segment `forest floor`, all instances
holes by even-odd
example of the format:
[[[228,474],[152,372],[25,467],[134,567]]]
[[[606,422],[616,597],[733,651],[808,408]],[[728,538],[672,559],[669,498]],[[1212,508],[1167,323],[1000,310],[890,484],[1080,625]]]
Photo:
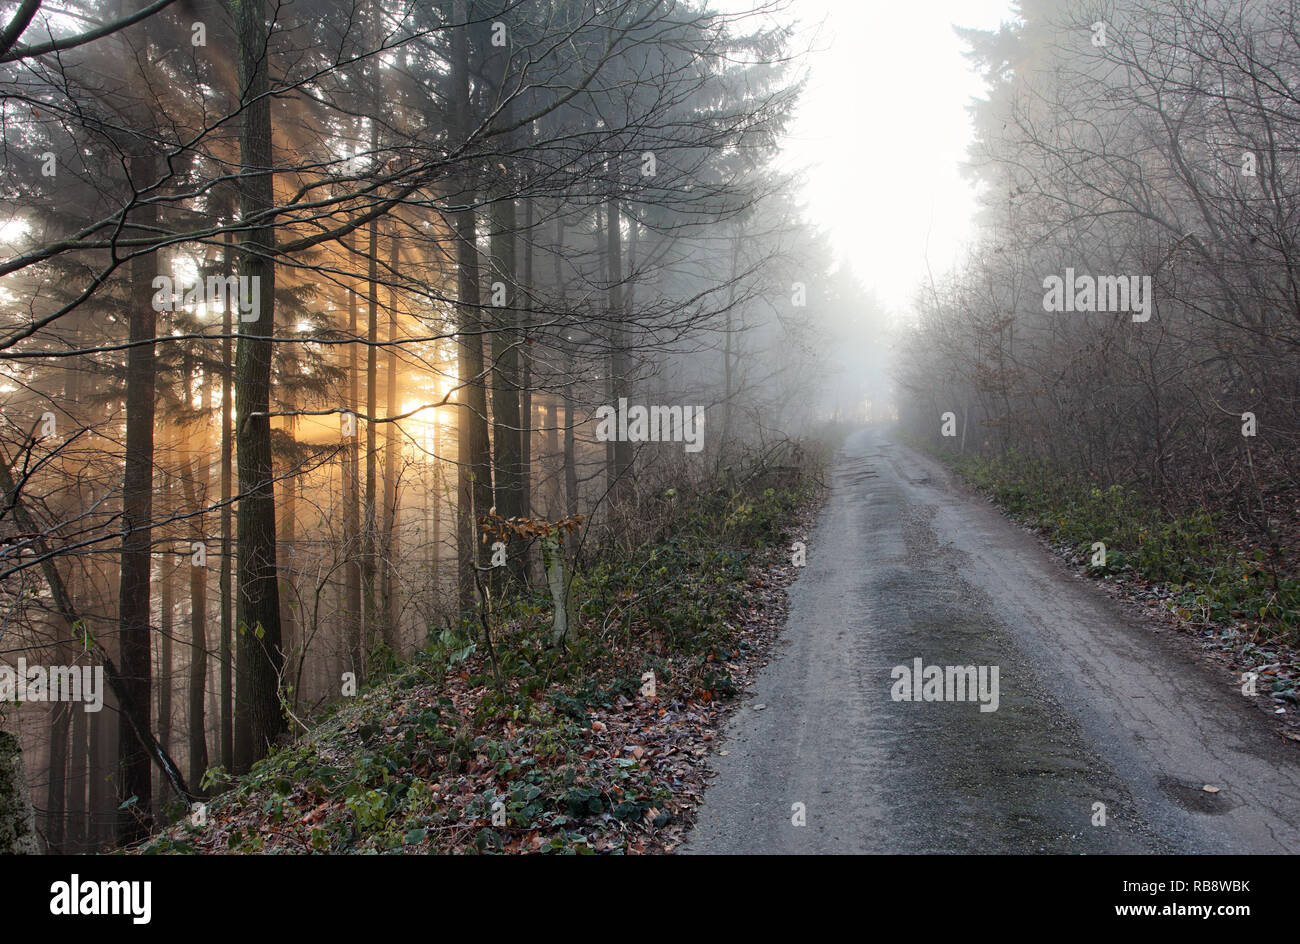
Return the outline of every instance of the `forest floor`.
[[[787,592],[795,574],[788,546],[809,530],[823,493],[813,484],[796,492],[733,494],[690,518],[701,539],[685,536],[638,549],[627,562],[588,576],[575,589],[584,615],[568,653],[550,652],[542,644],[548,626],[544,604],[522,603],[493,630],[506,681],[499,690],[492,682],[489,664],[468,626],[462,636],[444,632],[411,662],[353,698],[345,698],[290,746],[282,748],[206,803],[201,815],[180,821],[137,849],[144,853],[479,852],[534,853],[661,853],[676,850],[695,820],[721,727],[752,675],[762,667],[786,616]],[[653,695],[646,684],[648,670],[656,673]]]

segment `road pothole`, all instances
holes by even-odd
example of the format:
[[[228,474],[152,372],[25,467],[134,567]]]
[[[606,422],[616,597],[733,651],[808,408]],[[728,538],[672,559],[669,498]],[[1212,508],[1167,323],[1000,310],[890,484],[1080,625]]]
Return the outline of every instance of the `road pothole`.
[[[1221,792],[1208,792],[1203,789],[1203,785],[1191,785],[1169,778],[1162,778],[1159,782],[1159,788],[1187,811],[1211,814],[1224,814],[1236,806]]]

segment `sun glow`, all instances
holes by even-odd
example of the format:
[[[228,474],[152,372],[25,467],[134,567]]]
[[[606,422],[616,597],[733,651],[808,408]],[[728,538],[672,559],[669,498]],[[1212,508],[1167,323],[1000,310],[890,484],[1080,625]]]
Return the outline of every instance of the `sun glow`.
[[[402,403],[401,413],[405,418],[400,421],[400,425],[412,442],[426,449],[432,449],[438,436],[446,430],[436,430],[435,427],[445,427],[447,420],[440,408],[430,405],[440,399],[441,395],[425,398],[411,398]]]

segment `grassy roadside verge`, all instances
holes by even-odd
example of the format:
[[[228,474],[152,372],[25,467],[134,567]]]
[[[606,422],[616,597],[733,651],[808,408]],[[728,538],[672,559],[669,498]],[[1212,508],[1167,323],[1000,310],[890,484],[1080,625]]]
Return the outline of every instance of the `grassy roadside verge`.
[[[181,821],[140,848],[147,853],[473,852],[632,853],[672,851],[683,839],[703,794],[706,758],[726,710],[783,622],[786,586],[794,577],[788,545],[801,538],[820,497],[820,462],[810,461],[797,477],[775,484],[701,491],[669,489],[654,498],[663,528],[634,548],[601,552],[574,578],[573,597],[579,613],[566,650],[548,647],[551,609],[546,589],[507,598],[495,609],[493,635],[504,684],[496,688],[474,621],[436,634],[416,657],[358,695],[336,703],[299,738],[233,781],[211,771],[208,783],[224,791],[207,803],[203,822]]]
[[[1215,651],[1236,672],[1256,674],[1261,704],[1291,726],[1300,712],[1300,578],[1282,561],[1223,532],[1217,515],[1201,511],[1172,515],[1133,490],[1116,484],[1107,488],[1059,474],[1040,462],[1017,456],[983,457],[925,449],[1018,522],[1039,534],[1063,557],[1128,601],[1158,609],[1185,631],[1198,637],[1205,648]],[[1104,564],[1096,562],[1095,542],[1105,543]]]

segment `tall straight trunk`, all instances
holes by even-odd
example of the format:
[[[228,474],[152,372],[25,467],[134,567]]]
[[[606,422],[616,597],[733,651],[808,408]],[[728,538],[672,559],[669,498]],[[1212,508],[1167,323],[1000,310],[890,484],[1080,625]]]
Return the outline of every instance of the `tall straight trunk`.
[[[437,459],[431,461],[425,456],[421,462],[419,481],[423,484],[422,493],[421,519],[424,539],[423,544],[425,553],[422,568],[424,585],[436,585],[436,546],[434,542],[435,529],[433,517],[436,504],[434,497]],[[435,424],[433,436],[436,444],[437,433]]]
[[[157,692],[157,735],[160,743],[170,750],[171,742],[171,720],[173,715],[174,619],[175,600],[174,585],[174,570],[169,559],[160,568],[159,580],[161,601],[160,606],[159,639],[159,677],[156,684]]]
[[[396,304],[396,290],[390,286],[388,294],[389,315],[387,337],[389,343],[386,368],[386,414],[389,419],[385,431],[383,551],[382,568],[382,617],[384,641],[390,651],[397,652],[400,648],[396,622],[397,608],[395,598],[394,571],[399,557],[398,538],[396,528],[398,509],[398,464],[401,428],[392,418],[401,413],[400,403],[398,350],[396,343],[399,333]],[[396,272],[399,259],[399,245],[396,230],[390,235],[390,272]]]
[[[624,318],[620,212],[617,198],[612,197],[607,201],[606,246],[609,285],[608,302],[610,325],[610,393],[612,405],[617,409],[621,398],[628,395],[628,375],[630,371],[630,361],[626,346],[626,332],[622,323]],[[632,460],[632,443],[618,438],[613,444],[613,464],[610,474],[611,501],[617,502],[627,495],[629,486],[628,473]]]
[[[513,198],[500,197],[492,203],[490,249],[493,288],[492,379],[492,396],[494,463],[494,495],[497,514],[505,519],[522,515],[521,435],[516,318],[514,310],[517,298],[516,271],[516,211]],[[507,573],[515,581],[523,578],[523,542],[512,534],[507,540]],[[504,288],[504,305],[495,305],[501,298],[497,291],[498,284]]]
[[[348,345],[348,374],[349,380],[348,409],[352,414],[352,433],[345,445],[343,498],[344,504],[344,553],[347,559],[345,567],[345,613],[347,650],[351,664],[350,669],[359,681],[364,678],[364,662],[362,632],[362,573],[359,555],[361,549],[360,530],[359,429],[358,423],[359,401],[358,351],[354,342]],[[349,338],[357,339],[358,321],[358,299],[356,290],[349,288]]]
[[[85,816],[87,754],[87,712],[83,710],[71,711],[71,732],[67,746],[68,770],[66,789],[59,791],[64,797],[66,812],[63,845],[66,852],[85,852],[86,827]],[[65,371],[64,384],[64,396],[69,412],[78,407],[82,387],[80,370]],[[80,507],[87,507],[87,489],[84,483],[75,480],[67,496]],[[76,422],[81,423],[81,413],[77,409]],[[75,628],[69,627],[75,639]],[[92,497],[95,491],[92,487],[89,491]]]
[[[159,677],[157,681],[157,734],[159,742],[168,750],[171,745],[171,725],[173,709],[174,623],[175,596],[174,589],[175,568],[173,555],[168,553],[163,555],[159,563],[160,614],[159,625]],[[164,474],[160,491],[161,505],[160,515],[165,518],[172,514],[174,507],[174,484],[170,475]],[[168,539],[171,528],[164,526],[163,546],[171,550],[171,543]]]
[[[562,456],[558,444],[561,400],[558,393],[552,391],[546,398],[547,406],[544,426],[545,456],[540,468],[542,473],[549,485],[546,498],[548,515],[558,517],[562,506],[563,472]],[[561,249],[564,238],[564,225],[557,213],[555,243],[553,249],[555,291],[563,295]],[[528,270],[532,272],[530,241]]]
[[[458,554],[459,603],[462,609],[472,609],[476,598],[475,567],[487,565],[486,549],[477,539],[476,516],[487,513],[492,503],[491,457],[487,421],[486,386],[481,376],[483,369],[482,319],[480,313],[479,269],[472,175],[468,170],[462,176],[459,199],[463,206],[451,214],[456,246],[459,321],[458,396],[459,403],[457,548]],[[464,139],[470,132],[469,65],[466,0],[455,0],[453,17],[456,24],[452,32],[453,112],[460,117],[459,130]]]
[[[118,741],[119,725],[118,714],[112,710],[116,705],[116,699],[110,692],[105,701],[104,709],[94,713],[90,719],[91,735],[89,744],[91,753],[88,783],[89,837],[93,846],[98,847],[113,840],[116,833],[117,819],[116,784],[121,781],[117,760],[119,752]]]
[[[598,278],[600,283],[608,286],[609,282],[608,224],[606,215],[599,204],[595,208],[596,244],[598,256]],[[615,383],[613,373],[613,329],[611,324],[606,327],[605,341],[607,345],[606,361],[604,365],[605,383],[604,397],[608,400],[614,396]],[[615,466],[615,438],[610,438],[604,442],[606,491],[611,494],[616,483]],[[612,405],[617,408],[616,400]]]
[[[629,233],[626,250],[621,267],[622,274],[625,281],[624,289],[622,293],[621,306],[624,319],[629,319],[633,309],[636,284],[635,278],[637,254],[640,227],[633,215],[627,213],[629,225]]]
[[[215,757],[210,763],[220,764],[220,725],[219,720],[221,716],[220,697],[220,667],[216,659],[209,658],[208,663],[206,683],[206,707],[207,717],[217,722],[217,729],[216,737],[209,740],[208,749],[210,758]],[[192,789],[201,793],[200,787],[197,783]]]
[[[69,770],[67,786],[67,847],[70,852],[83,852],[87,850],[86,794],[88,762],[88,713],[82,710],[72,712],[71,738],[69,745]]]
[[[559,516],[560,509],[564,507],[563,496],[563,478],[564,474],[563,457],[560,445],[560,430],[563,420],[561,416],[562,398],[559,393],[552,393],[545,398],[545,417],[542,423],[544,430],[543,449],[545,458],[540,464],[540,468],[548,483],[546,499],[548,514]]]
[[[224,305],[223,316],[220,475],[221,501],[220,523],[221,535],[219,586],[220,606],[219,671],[220,719],[219,749],[221,766],[228,772],[234,770],[233,749],[233,688],[232,684],[233,608],[231,580],[232,550],[232,480],[233,476],[232,385],[233,354],[231,300],[227,298]],[[233,233],[227,232],[223,260],[224,275],[228,280],[233,271]]]
[[[533,416],[532,377],[531,373],[532,363],[529,351],[533,303],[533,285],[534,203],[530,196],[524,200],[525,214],[524,230],[527,235],[524,252],[521,300],[520,332],[525,342],[521,349],[519,411],[521,426],[519,433],[520,447],[520,503],[521,513],[526,516],[532,516]],[[525,576],[527,576],[528,563],[525,559]]]
[[[191,557],[189,564],[190,606],[190,655],[188,673],[187,722],[188,760],[188,781],[192,789],[197,791],[208,766],[204,696],[207,667],[206,607],[207,593],[206,568],[195,565]],[[206,542],[203,511],[207,501],[207,457],[201,453],[194,458],[191,474],[182,481],[191,515],[192,541]]]
[[[50,854],[61,854],[67,851],[65,844],[66,826],[66,798],[69,728],[74,707],[66,702],[55,702],[52,707],[50,718],[49,752],[46,809],[46,851]],[[74,709],[80,713],[84,713],[79,705]]]
[[[130,311],[128,315],[130,346],[127,355],[125,459],[123,487],[123,531],[119,588],[119,663],[130,700],[143,708],[146,724],[151,696],[150,598],[155,400],[155,356],[156,316],[152,303],[155,255],[145,253],[132,259]],[[150,757],[124,715],[119,717],[120,800],[124,805],[119,814],[117,837],[123,845],[146,837],[151,826],[152,788]],[[130,160],[131,177],[138,188],[154,182],[156,165],[152,155],[135,155]],[[149,206],[132,213],[132,221],[145,228],[158,225],[157,207]]]
[[[564,409],[564,440],[563,463],[566,515],[571,517],[577,514],[579,505],[578,482],[576,466],[576,422],[572,390],[567,386],[563,397]],[[571,352],[566,357],[566,376],[573,377],[573,356]],[[576,535],[570,532],[569,537],[570,549],[575,543]]]
[[[395,649],[395,631],[392,602],[390,598],[392,558],[389,553],[388,513],[390,488],[395,488],[387,471],[395,431],[393,423],[385,424],[385,474],[382,496],[377,486],[377,426],[375,419],[379,417],[378,330],[379,228],[377,219],[370,221],[368,228],[368,333],[367,384],[368,407],[367,440],[364,574],[366,643],[371,646],[381,643],[390,652]],[[378,60],[371,60],[366,80],[371,98],[369,115],[394,119],[390,73]],[[367,4],[372,14],[365,18],[364,29],[370,48],[379,48],[382,43],[381,4]],[[370,120],[370,153],[378,156],[380,143],[379,121],[377,117]],[[390,373],[386,402],[387,416],[393,415],[393,380]],[[392,311],[393,291],[390,284],[388,295],[390,311],[390,340],[395,320]],[[390,346],[388,364],[393,367],[395,354]],[[394,232],[392,250],[395,257],[397,246]],[[376,579],[380,583],[377,597]]]
[[[209,762],[207,739],[206,693],[208,666],[207,610],[207,563],[213,556],[207,552],[204,567],[195,566],[191,555],[189,568],[190,586],[190,653],[187,690],[187,731],[189,771],[188,780],[192,789],[198,791]],[[182,479],[187,503],[193,516],[190,520],[192,541],[203,543],[206,553],[208,540],[204,511],[207,507],[210,476],[210,464],[207,451],[210,443],[210,428],[205,422],[202,427],[200,452],[194,457],[189,475]],[[212,371],[204,367],[200,401],[207,406],[211,405],[214,388]]]
[[[562,462],[565,514],[571,516],[576,515],[579,503],[576,464],[575,422],[572,391],[574,372],[574,359],[571,345],[566,337],[565,346],[565,384],[562,395],[564,411],[564,444]],[[557,213],[554,253],[554,270],[561,311],[566,307],[566,293],[563,279],[561,262],[565,238],[564,220]],[[568,533],[566,540],[571,549],[574,543],[574,534]]]
[[[377,349],[378,299],[378,270],[377,265],[378,243],[377,221],[371,220],[368,230],[368,300],[366,381],[367,403],[365,474],[365,503],[364,508],[362,566],[364,593],[364,640],[367,647],[374,645],[377,622],[375,588],[376,564],[376,430],[375,419],[378,415]],[[377,126],[372,122],[371,149],[374,153],[378,147]]]
[[[518,340],[517,210],[505,164],[496,164],[491,206],[489,246],[492,292],[491,376],[494,464],[494,498],[497,514],[507,519],[524,515],[522,456]],[[508,128],[514,116],[510,97],[504,93],[510,71],[510,59],[504,48],[489,46],[484,50],[482,72],[487,78],[489,99],[501,102],[498,121]],[[523,580],[525,544],[517,535],[506,535],[506,576],[516,584]],[[511,152],[514,133],[508,130],[500,134],[497,145],[506,154]]]
[[[237,6],[236,19],[239,48],[239,77],[243,92],[240,134],[240,183],[241,216],[248,226],[241,248],[241,274],[260,281],[260,310],[254,320],[244,322],[242,312],[236,358],[236,440],[240,498],[238,512],[237,705],[235,739],[235,770],[243,772],[264,753],[285,726],[278,699],[279,678],[283,661],[276,562],[275,508],[269,403],[274,317],[274,227],[251,221],[274,205],[272,135],[266,53],[268,38],[264,0],[246,0]]]
[[[172,734],[175,652],[175,588],[177,560],[188,560],[188,542],[181,543],[176,524],[160,525],[160,542],[165,551],[160,557],[158,578],[160,594],[158,649],[157,712],[157,738],[165,750],[172,750]],[[178,507],[175,477],[169,470],[161,470],[159,489],[160,508],[159,517],[165,520],[173,515]],[[192,404],[190,383],[193,367],[193,357],[187,352],[183,358],[180,378],[179,395],[187,408]],[[163,455],[173,455],[180,444],[164,432]],[[163,785],[158,801],[159,808],[166,799]]]
[[[334,647],[333,658],[329,667],[322,668],[320,677],[332,691],[339,691],[334,687],[340,683],[344,673],[351,671],[349,654],[346,645],[347,638],[345,584],[335,584],[331,589],[329,598],[333,605],[333,611],[341,616],[343,621],[339,637],[345,642],[343,647]],[[313,629],[317,625],[313,619]]]
[[[435,410],[433,430],[433,482],[431,539],[432,545],[432,567],[434,571],[435,585],[441,586],[441,572],[440,574],[442,530],[441,511],[444,494],[443,464],[441,457],[441,439],[442,431],[441,410]]]
[[[295,604],[297,600],[295,581],[295,546],[296,512],[299,477],[295,474],[287,472],[279,485],[283,496],[280,536],[280,557],[283,561],[280,587],[282,596],[281,604],[283,649],[287,653],[294,653],[299,631],[298,621],[295,616]],[[295,704],[299,694],[295,689],[293,696]]]
[[[732,401],[734,394],[733,366],[734,311],[740,247],[744,236],[744,226],[742,221],[733,239],[731,266],[731,274],[728,290],[728,301],[725,318],[723,426],[718,461],[722,463],[732,430]]]

